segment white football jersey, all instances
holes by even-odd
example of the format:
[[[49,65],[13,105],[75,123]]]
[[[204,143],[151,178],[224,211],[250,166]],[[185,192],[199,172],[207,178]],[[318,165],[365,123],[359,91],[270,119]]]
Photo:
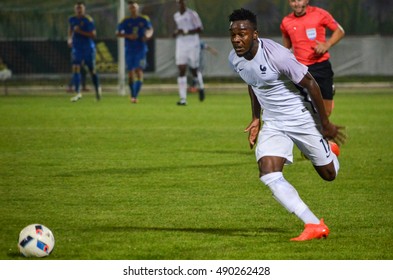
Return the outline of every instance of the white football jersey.
[[[308,69],[306,66],[298,62],[294,56],[288,49],[277,43],[269,39],[259,38],[259,48],[255,56],[252,60],[246,60],[245,58],[237,56],[233,49],[229,55],[229,62],[234,71],[237,72],[244,81],[253,88],[255,94],[263,110],[262,120],[283,120],[281,121],[300,119],[305,117],[310,118],[310,102],[308,97],[302,95],[299,90],[295,85],[299,83],[307,73]]]
[[[176,23],[177,29],[181,29],[185,31],[187,31],[199,28],[203,29],[203,26],[200,18],[198,14],[194,11],[188,8],[185,11],[182,15],[179,11],[174,14],[174,19]],[[188,34],[184,35],[180,35],[176,37],[177,43],[184,43],[188,45],[196,44],[200,44],[199,38],[199,34]]]

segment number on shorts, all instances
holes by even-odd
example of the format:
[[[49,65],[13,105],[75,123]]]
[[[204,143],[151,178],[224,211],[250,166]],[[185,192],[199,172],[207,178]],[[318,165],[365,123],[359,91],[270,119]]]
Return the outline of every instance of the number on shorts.
[[[321,139],[320,141],[326,153],[326,154],[330,154],[330,146],[328,142],[329,141],[324,140],[326,139]]]

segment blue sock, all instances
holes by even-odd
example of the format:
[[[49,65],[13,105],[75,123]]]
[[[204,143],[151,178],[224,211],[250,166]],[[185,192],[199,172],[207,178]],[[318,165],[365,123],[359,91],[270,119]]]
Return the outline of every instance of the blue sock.
[[[92,74],[92,81],[96,91],[98,94],[99,88],[99,79],[97,74],[95,73],[96,74]]]
[[[129,83],[130,93],[132,98],[135,98],[135,90],[134,87],[135,89],[134,83]]]
[[[139,80],[138,80],[134,83],[135,93],[136,97],[138,97],[140,91],[142,86],[143,82]]]
[[[75,86],[75,92],[79,93],[80,91],[81,76],[80,72],[75,72],[77,73],[73,73],[73,78],[72,78],[74,86]]]

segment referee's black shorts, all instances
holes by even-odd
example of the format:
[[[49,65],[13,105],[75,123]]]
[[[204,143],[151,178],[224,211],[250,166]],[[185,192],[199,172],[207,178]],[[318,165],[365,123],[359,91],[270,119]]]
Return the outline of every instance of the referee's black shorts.
[[[333,100],[334,90],[333,77],[334,75],[331,64],[329,60],[326,60],[326,61],[309,65],[308,66],[308,70],[312,75],[318,84],[320,88],[322,95],[323,99],[328,100]]]

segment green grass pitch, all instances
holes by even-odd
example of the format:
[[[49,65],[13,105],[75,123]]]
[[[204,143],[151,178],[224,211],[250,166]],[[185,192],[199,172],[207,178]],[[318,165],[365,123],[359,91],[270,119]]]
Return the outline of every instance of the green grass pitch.
[[[303,199],[318,217],[323,217],[331,232],[328,239],[297,243],[288,241],[302,231],[303,225],[295,216],[288,213],[273,199],[269,190],[259,180],[254,154],[248,147],[247,136],[243,131],[251,117],[248,93],[225,92],[208,95],[205,102],[201,103],[191,94],[188,107],[177,107],[177,94],[142,93],[139,105],[130,104],[127,97],[107,94],[100,103],[94,102],[93,95],[86,95],[78,103],[71,103],[67,94],[0,96],[0,259],[9,260],[24,259],[18,254],[17,241],[19,231],[30,223],[42,223],[52,230],[56,239],[55,249],[47,259],[62,260],[92,259],[133,260],[139,259],[228,260],[250,259],[267,260],[329,260],[333,259],[366,260],[393,259],[393,106],[393,90],[364,90],[359,91],[339,90],[332,119],[335,123],[347,126],[349,141],[341,148],[339,177],[333,182],[326,182],[319,178],[309,162],[302,159],[295,149],[295,164],[284,168],[284,175],[297,189]]]

